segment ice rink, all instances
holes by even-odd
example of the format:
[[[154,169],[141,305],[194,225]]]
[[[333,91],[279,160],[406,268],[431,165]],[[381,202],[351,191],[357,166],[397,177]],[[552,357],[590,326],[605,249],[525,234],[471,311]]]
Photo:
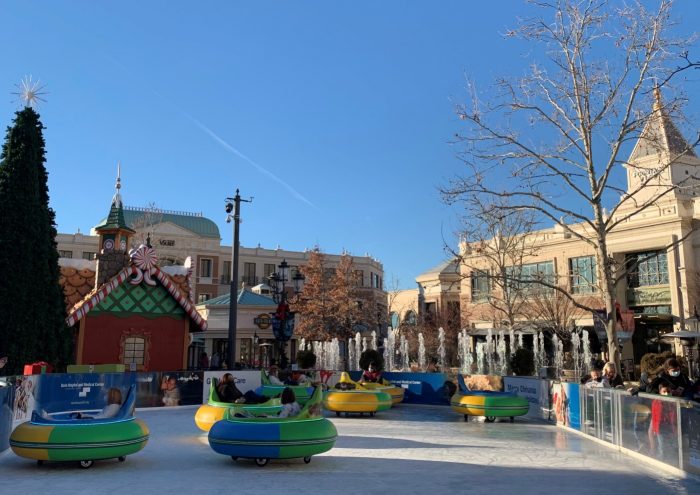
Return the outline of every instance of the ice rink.
[[[43,494],[108,494],[133,495],[148,493],[196,494],[201,493],[262,494],[380,494],[387,495],[426,494],[572,494],[700,494],[700,481],[695,478],[680,478],[573,433],[549,425],[520,418],[513,424],[505,422],[487,423],[464,420],[447,407],[401,405],[372,417],[329,417],[336,425],[339,435],[335,448],[323,455],[315,456],[308,466],[300,459],[280,461],[272,459],[266,467],[259,467],[249,460],[234,461],[210,450],[205,433],[198,430],[193,420],[197,406],[142,410],[136,412],[150,427],[151,437],[145,449],[121,463],[115,460],[99,461],[90,469],[82,469],[75,463],[47,463],[40,467],[33,461],[17,457],[9,450],[0,455],[0,493]]]

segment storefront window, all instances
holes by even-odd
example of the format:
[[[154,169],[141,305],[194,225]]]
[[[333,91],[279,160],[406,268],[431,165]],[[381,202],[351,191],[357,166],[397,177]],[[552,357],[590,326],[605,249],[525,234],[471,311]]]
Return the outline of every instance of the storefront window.
[[[569,263],[571,286],[571,290],[573,294],[583,294],[592,293],[596,291],[595,285],[597,281],[595,256],[585,256],[581,257],[570,258]]]
[[[654,251],[648,252],[633,253],[626,256],[626,264],[628,271],[628,286],[632,288],[648,286],[665,285],[669,285],[669,280],[667,260],[667,255],[665,251]]]

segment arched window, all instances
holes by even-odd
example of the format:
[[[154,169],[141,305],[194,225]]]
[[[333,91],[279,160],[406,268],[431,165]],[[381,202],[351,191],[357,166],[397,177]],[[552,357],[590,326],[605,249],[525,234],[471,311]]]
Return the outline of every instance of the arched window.
[[[412,310],[410,310],[405,313],[403,320],[403,324],[404,323],[408,325],[416,325],[417,321],[417,317],[415,312]]]
[[[399,313],[395,312],[391,312],[390,315],[390,319],[391,327],[394,328],[398,328],[400,323]]]
[[[141,337],[127,337],[124,342],[124,347],[123,364],[130,364],[143,365],[145,358],[145,338]]]
[[[149,362],[149,355],[150,333],[137,329],[130,329],[127,331],[123,332],[120,341],[120,362],[131,369],[142,370],[147,370]]]

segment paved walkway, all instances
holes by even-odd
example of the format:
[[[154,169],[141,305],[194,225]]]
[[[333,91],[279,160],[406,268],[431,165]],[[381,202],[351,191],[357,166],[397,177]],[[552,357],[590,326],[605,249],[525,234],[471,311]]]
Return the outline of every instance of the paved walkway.
[[[467,422],[447,407],[401,405],[374,417],[330,417],[340,433],[335,449],[316,457],[307,466],[302,460],[272,461],[264,468],[259,468],[251,461],[241,460],[236,462],[211,450],[203,433],[196,428],[193,419],[196,408],[188,407],[141,411],[137,413],[151,428],[151,439],[144,450],[121,463],[114,460],[96,462],[92,468],[84,470],[73,464],[48,463],[41,467],[8,451],[0,455],[0,493],[43,494],[100,494],[139,495],[143,493],[172,493],[176,495],[229,493],[234,494],[308,495],[323,494],[399,495],[478,494],[553,494],[574,495],[700,493],[700,481],[694,478],[681,479],[580,436],[546,424],[519,419],[514,424]]]

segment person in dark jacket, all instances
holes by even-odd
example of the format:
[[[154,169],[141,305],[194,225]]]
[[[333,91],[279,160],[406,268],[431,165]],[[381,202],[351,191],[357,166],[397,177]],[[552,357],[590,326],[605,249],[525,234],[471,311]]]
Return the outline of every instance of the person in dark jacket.
[[[222,377],[217,389],[219,397],[223,402],[252,404],[256,404],[266,402],[269,398],[258,394],[251,390],[247,391],[244,393],[239,390],[235,384],[235,379],[231,373],[225,373]]]
[[[239,390],[235,384],[234,378],[231,373],[225,373],[222,377],[218,385],[217,390],[219,397],[222,402],[227,402],[232,403],[244,396],[243,393]]]
[[[664,369],[647,388],[646,392],[658,394],[660,385],[665,383],[670,389],[670,395],[680,397],[687,395],[691,390],[692,384],[688,377],[682,373],[680,364],[678,360],[674,358],[668,358],[664,364]]]

